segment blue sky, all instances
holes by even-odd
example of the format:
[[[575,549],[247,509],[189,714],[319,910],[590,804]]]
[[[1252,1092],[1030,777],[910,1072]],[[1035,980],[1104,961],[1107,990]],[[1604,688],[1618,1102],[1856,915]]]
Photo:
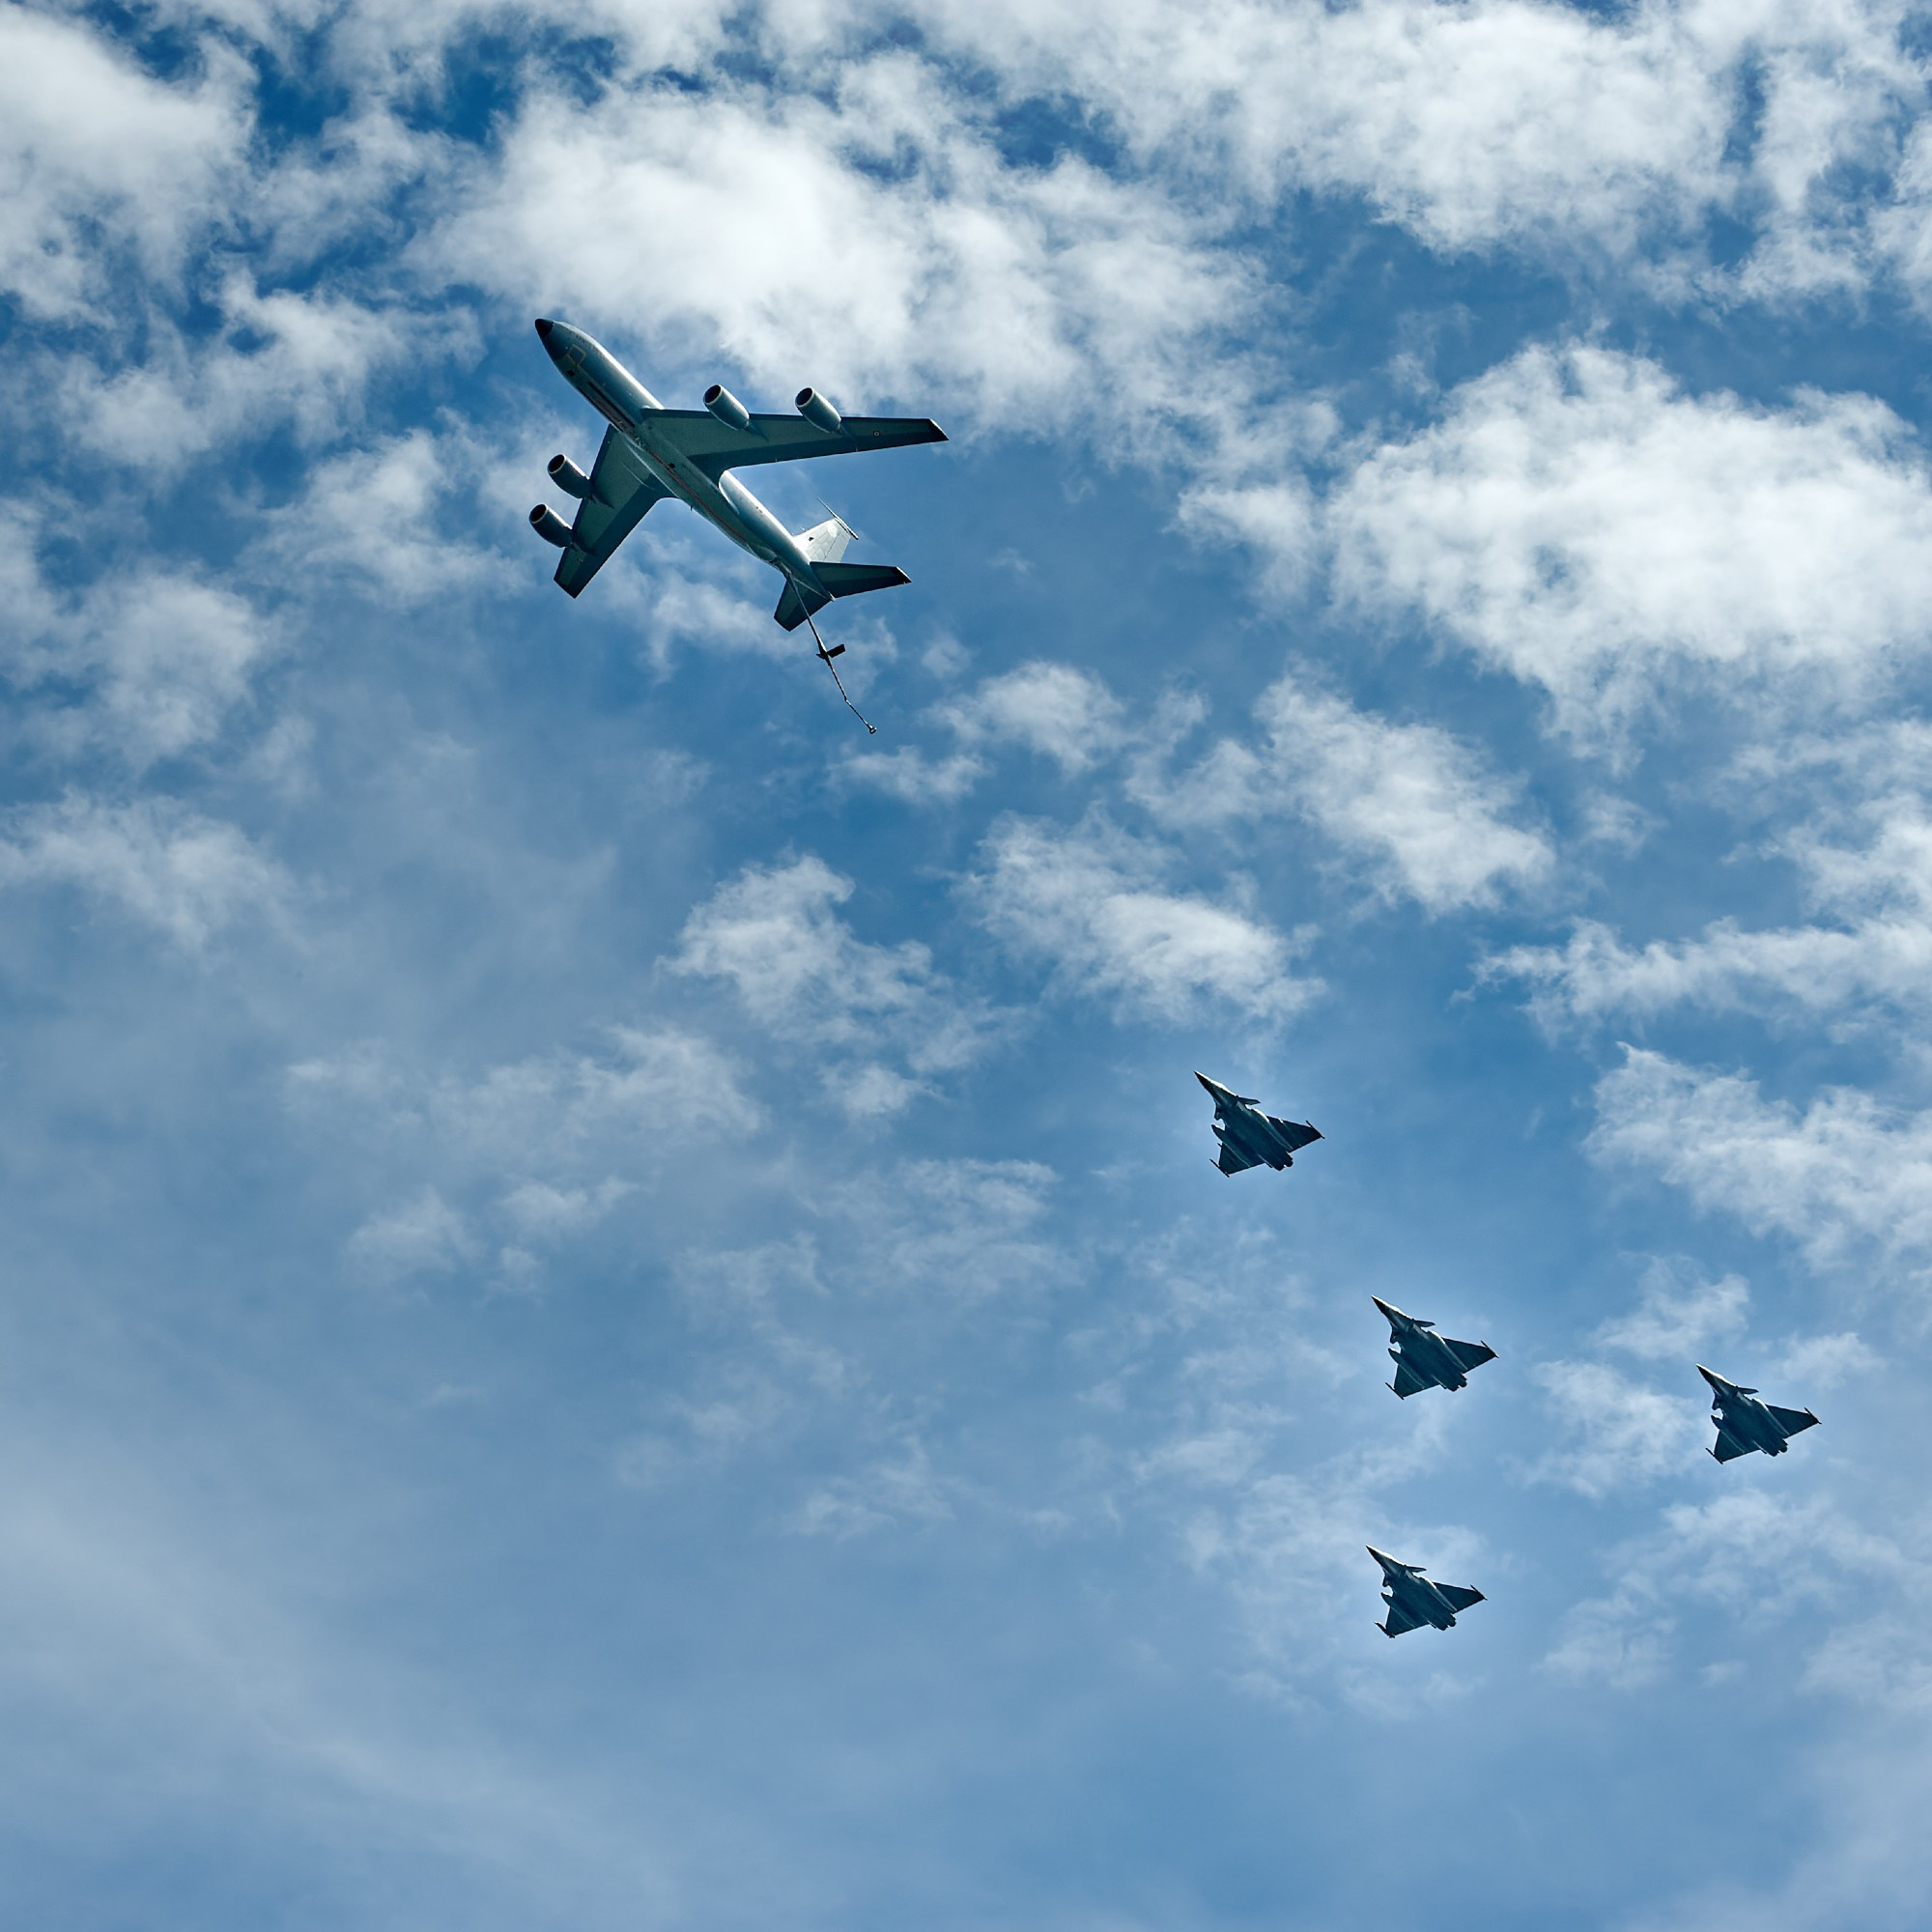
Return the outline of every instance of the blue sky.
[[[1189,1932],[1253,1927],[1900,1928],[1923,1922],[1932,1152],[1932,466],[1926,446],[1932,161],[1923,17],[1890,5],[1059,6],[274,5],[0,9],[0,668],[7,694],[0,868],[0,1897],[9,1924],[212,1926]],[[554,449],[587,463],[599,430],[536,344],[536,313],[586,327],[673,405],[720,380],[756,408],[814,383],[846,408],[936,414],[951,443],[754,479],[796,527],[834,504],[913,585],[831,613],[872,740],[771,611],[777,582],[673,505],[573,605],[524,521]],[[1292,1175],[1217,1178],[1196,1066],[1325,1130]],[[1785,1460],[1713,1463],[1697,1360],[1824,1416]],[[1394,1402],[1375,1293],[1498,1349],[1466,1392]],[[1488,1594],[1454,1633],[1383,1639],[1370,1541]]]

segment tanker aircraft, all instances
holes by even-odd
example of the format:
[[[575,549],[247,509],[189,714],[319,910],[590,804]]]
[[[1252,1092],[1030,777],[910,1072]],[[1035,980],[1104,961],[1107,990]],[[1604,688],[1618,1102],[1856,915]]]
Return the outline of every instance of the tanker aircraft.
[[[744,467],[948,440],[929,418],[845,417],[810,386],[797,392],[794,416],[753,413],[719,384],[704,391],[702,412],[666,409],[601,345],[581,329],[552,319],[537,319],[536,332],[559,371],[610,424],[588,474],[559,453],[547,466],[553,484],[579,503],[569,526],[547,504],[536,504],[528,518],[538,534],[563,551],[554,580],[574,599],[654,504],[670,497],[684,502],[754,556],[778,569],[785,582],[774,618],[787,632],[807,623],[846,704],[851,704],[833,661],[846,646],[825,647],[812,617],[830,601],[911,582],[897,566],[843,563],[853,532],[838,517],[793,534],[730,472]]]
[[[1483,1593],[1473,1588],[1435,1583],[1423,1575],[1422,1567],[1401,1562],[1370,1546],[1369,1549],[1383,1571],[1383,1598],[1387,1605],[1385,1620],[1378,1626],[1390,1638],[1428,1624],[1444,1631],[1455,1627],[1457,1613],[1485,1599]]]
[[[1312,1124],[1292,1122],[1264,1114],[1254,1099],[1239,1095],[1197,1071],[1196,1078],[1214,1101],[1215,1115],[1212,1129],[1220,1145],[1216,1166],[1227,1177],[1264,1163],[1278,1172],[1292,1166],[1293,1152],[1323,1137]]]
[[[1495,1351],[1486,1344],[1457,1341],[1435,1334],[1433,1321],[1409,1316],[1377,1296],[1371,1298],[1390,1324],[1391,1338],[1388,1352],[1397,1365],[1395,1381],[1385,1385],[1403,1399],[1433,1385],[1455,1391],[1466,1386],[1468,1372],[1494,1358]]]
[[[1713,1391],[1713,1417],[1718,1429],[1716,1445],[1708,1451],[1721,1463],[1756,1450],[1775,1457],[1785,1452],[1789,1436],[1817,1425],[1819,1420],[1812,1411],[1784,1408],[1759,1401],[1757,1390],[1736,1384],[1698,1364],[1698,1371]]]

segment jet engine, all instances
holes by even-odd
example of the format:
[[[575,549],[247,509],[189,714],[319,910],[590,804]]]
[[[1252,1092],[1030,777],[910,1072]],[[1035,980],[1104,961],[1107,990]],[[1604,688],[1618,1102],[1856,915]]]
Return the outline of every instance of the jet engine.
[[[537,504],[529,512],[529,521],[536,533],[546,541],[561,549],[567,547],[571,540],[571,530],[548,504]]]
[[[719,419],[739,430],[749,429],[751,422],[750,413],[738,400],[721,384],[713,384],[704,393],[702,398],[705,408]]]
[[[830,434],[838,434],[842,426],[842,417],[829,401],[811,387],[808,386],[799,391],[795,399],[795,407],[802,415],[816,427]]]
[[[591,486],[589,477],[564,455],[560,453],[552,458],[546,469],[554,484],[572,497],[582,499],[589,497]]]

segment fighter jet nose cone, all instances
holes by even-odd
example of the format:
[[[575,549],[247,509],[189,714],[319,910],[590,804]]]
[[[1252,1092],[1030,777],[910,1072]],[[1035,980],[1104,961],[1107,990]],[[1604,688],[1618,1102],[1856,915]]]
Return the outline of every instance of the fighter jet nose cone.
[[[540,339],[547,343],[553,331],[554,325],[551,319],[543,318],[537,318],[534,325]]]

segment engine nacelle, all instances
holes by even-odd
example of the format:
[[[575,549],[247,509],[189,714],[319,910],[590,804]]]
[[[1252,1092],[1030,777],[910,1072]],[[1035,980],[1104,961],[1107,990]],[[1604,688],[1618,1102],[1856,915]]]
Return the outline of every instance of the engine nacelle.
[[[574,498],[582,499],[589,496],[591,488],[590,478],[564,455],[560,453],[552,458],[547,467],[548,475],[555,486]]]
[[[751,422],[750,413],[738,400],[721,384],[713,384],[704,393],[702,398],[705,408],[719,419],[739,430],[749,429]]]
[[[842,426],[842,417],[829,401],[809,385],[800,390],[795,398],[795,407],[806,419],[827,434],[838,434]]]
[[[548,504],[537,504],[529,512],[529,521],[536,533],[546,541],[561,549],[568,547],[571,541],[571,530]]]

